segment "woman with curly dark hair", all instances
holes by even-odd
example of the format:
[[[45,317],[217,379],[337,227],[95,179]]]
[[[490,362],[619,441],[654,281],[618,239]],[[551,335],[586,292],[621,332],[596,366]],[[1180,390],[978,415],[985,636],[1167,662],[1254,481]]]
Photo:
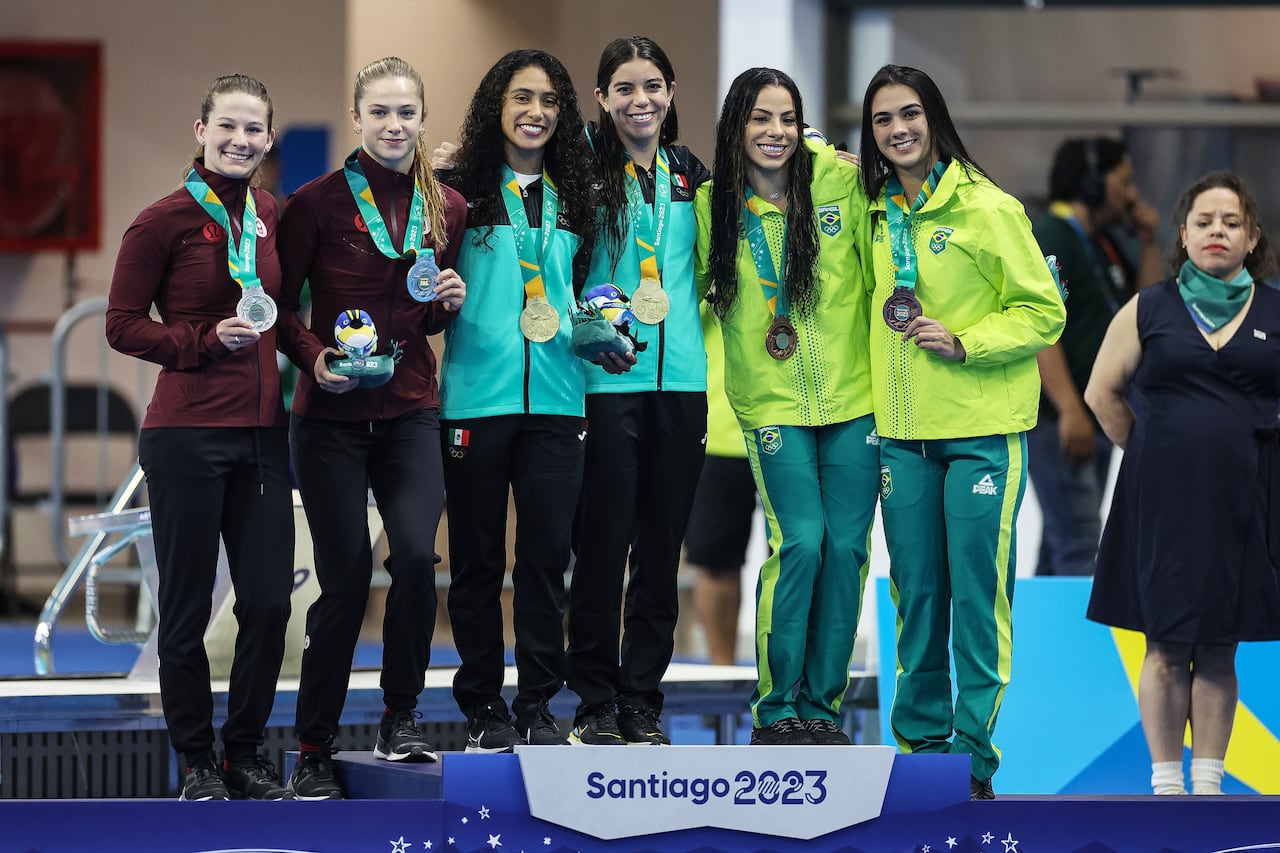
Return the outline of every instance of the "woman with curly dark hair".
[[[759,681],[752,698],[753,744],[848,744],[838,714],[847,686],[868,560],[868,536],[875,509],[879,461],[872,412],[868,346],[868,301],[859,254],[868,245],[867,204],[856,167],[839,159],[822,138],[804,132],[801,96],[793,80],[778,70],[757,67],[741,74],[730,87],[718,124],[714,179],[697,193],[698,273],[724,329],[725,389],[745,436],[752,469],[768,522],[770,554],[761,568],[756,611],[756,650]]]
[[[628,296],[635,319],[630,326],[640,349],[630,370],[619,373],[588,369],[586,411],[593,432],[586,445],[585,471],[574,537],[575,564],[570,594],[566,683],[580,698],[570,739],[577,743],[605,745],[670,743],[659,724],[664,698],[660,684],[672,657],[678,610],[677,577],[681,547],[703,461],[707,431],[707,370],[693,262],[696,227],[693,205],[696,190],[711,174],[687,148],[676,144],[675,73],[665,52],[648,37],[628,36],[609,42],[600,58],[595,93],[600,115],[589,131],[599,168],[601,237],[592,260],[588,287],[612,286]]]
[[[546,705],[564,684],[564,570],[569,561],[571,528],[583,471],[585,364],[572,353],[570,308],[582,286],[594,239],[593,167],[572,83],[562,63],[542,50],[518,50],[501,58],[480,81],[466,116],[450,184],[470,200],[467,228],[460,241],[458,271],[471,283],[467,309],[448,330],[441,371],[451,584],[448,605],[461,664],[454,679],[454,697],[468,720],[468,752],[508,752],[516,743],[553,744],[566,743]],[[514,725],[502,696],[504,652],[501,594],[506,568],[506,520],[509,489],[513,494],[518,518],[513,576],[518,692],[513,703]]]

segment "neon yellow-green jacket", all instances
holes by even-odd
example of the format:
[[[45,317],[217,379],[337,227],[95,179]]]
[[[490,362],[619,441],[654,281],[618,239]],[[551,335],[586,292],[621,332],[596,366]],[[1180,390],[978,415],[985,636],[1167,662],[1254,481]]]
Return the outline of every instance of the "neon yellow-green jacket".
[[[1065,323],[1065,307],[1021,204],[977,173],[968,174],[959,162],[951,163],[925,206],[912,216],[912,237],[918,264],[916,292],[925,316],[936,319],[960,339],[967,355],[963,362],[949,361],[907,342],[883,322],[882,307],[895,288],[883,189],[872,205],[872,252],[874,290],[871,302],[871,354],[877,430],[881,436],[909,440],[975,437],[1021,432],[1035,425],[1038,413],[1040,382],[1035,353],[1058,340]]]
[[[737,305],[721,325],[724,339],[725,391],[743,430],[780,425],[817,426],[845,422],[872,412],[868,341],[868,286],[862,281],[864,265],[857,249],[869,240],[867,200],[857,168],[838,159],[830,147],[806,139],[815,168],[811,188],[819,238],[818,304],[807,316],[790,313],[797,332],[797,352],[787,360],[777,361],[766,352],[765,339],[773,317],[762,292],[758,274],[746,237],[739,238],[737,269],[739,278]],[[701,186],[695,202],[698,230],[695,272],[701,293],[705,294],[709,246],[711,181]]]

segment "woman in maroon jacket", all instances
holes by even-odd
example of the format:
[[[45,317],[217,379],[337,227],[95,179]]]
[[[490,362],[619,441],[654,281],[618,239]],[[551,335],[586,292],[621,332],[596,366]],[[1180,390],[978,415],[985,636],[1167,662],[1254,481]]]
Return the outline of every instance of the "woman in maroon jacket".
[[[286,202],[281,224],[282,347],[302,370],[293,402],[291,433],[294,466],[313,540],[320,596],[308,613],[297,710],[300,757],[289,784],[298,799],[342,798],[330,761],[372,576],[372,554],[366,520],[366,487],[371,487],[385,526],[390,555],[385,564],[391,577],[383,623],[382,688],[385,708],[373,755],[386,760],[433,761],[437,757],[415,723],[415,708],[424,684],[436,612],[434,543],[444,501],[435,356],[426,338],[450,324],[465,298],[465,284],[452,268],[468,211],[461,195],[436,183],[422,139],[425,105],[421,77],[407,62],[392,56],[369,64],[356,76],[351,118],[362,143],[340,169],[306,184]],[[334,347],[334,320],[354,308],[368,312],[382,345],[378,355],[398,359],[389,381],[377,385],[329,371],[328,357],[342,353]],[[303,328],[295,313],[304,281],[310,285],[312,329]],[[418,277],[430,249],[441,271],[433,284]]]
[[[105,333],[113,349],[162,366],[139,437],[139,458],[147,479],[158,571],[158,641],[161,700],[172,743],[187,765],[180,799],[283,799],[287,794],[269,760],[259,754],[283,656],[293,577],[293,524],[285,415],[281,398],[271,297],[280,293],[280,271],[275,244],[278,207],[269,192],[251,187],[255,171],[274,138],[272,103],[263,84],[240,74],[215,79],[194,128],[199,147],[181,188],[145,209],[124,234],[111,285]],[[222,729],[225,763],[215,757],[209,665],[204,643],[222,535],[236,596],[235,613],[239,626],[228,696],[228,718]],[[150,317],[153,304],[161,320]]]

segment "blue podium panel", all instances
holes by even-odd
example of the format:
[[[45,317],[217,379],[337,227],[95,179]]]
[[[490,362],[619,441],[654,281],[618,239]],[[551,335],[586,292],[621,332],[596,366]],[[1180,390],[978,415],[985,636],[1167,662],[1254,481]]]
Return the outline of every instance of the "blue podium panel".
[[[148,800],[44,800],[0,802],[0,851],[7,853],[260,853],[404,853],[410,850],[443,850],[439,836],[443,806],[440,801],[420,801],[407,807],[405,801],[248,802],[187,802]]]

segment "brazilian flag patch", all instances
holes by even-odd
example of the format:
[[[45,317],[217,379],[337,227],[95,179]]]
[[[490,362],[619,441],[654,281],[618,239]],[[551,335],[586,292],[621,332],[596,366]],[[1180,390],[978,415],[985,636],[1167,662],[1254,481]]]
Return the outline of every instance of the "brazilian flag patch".
[[[947,247],[949,236],[953,233],[954,229],[947,227],[938,227],[931,236],[929,242],[929,249],[936,255],[942,253]]]
[[[834,237],[841,231],[842,223],[839,205],[824,205],[817,208],[817,214],[821,229],[823,233],[830,237]]]
[[[882,499],[887,499],[892,493],[893,489],[891,469],[886,465],[882,465],[880,471],[880,494]]]
[[[783,441],[780,430],[777,426],[761,427],[757,431],[763,452],[769,455],[775,454],[781,449]]]

